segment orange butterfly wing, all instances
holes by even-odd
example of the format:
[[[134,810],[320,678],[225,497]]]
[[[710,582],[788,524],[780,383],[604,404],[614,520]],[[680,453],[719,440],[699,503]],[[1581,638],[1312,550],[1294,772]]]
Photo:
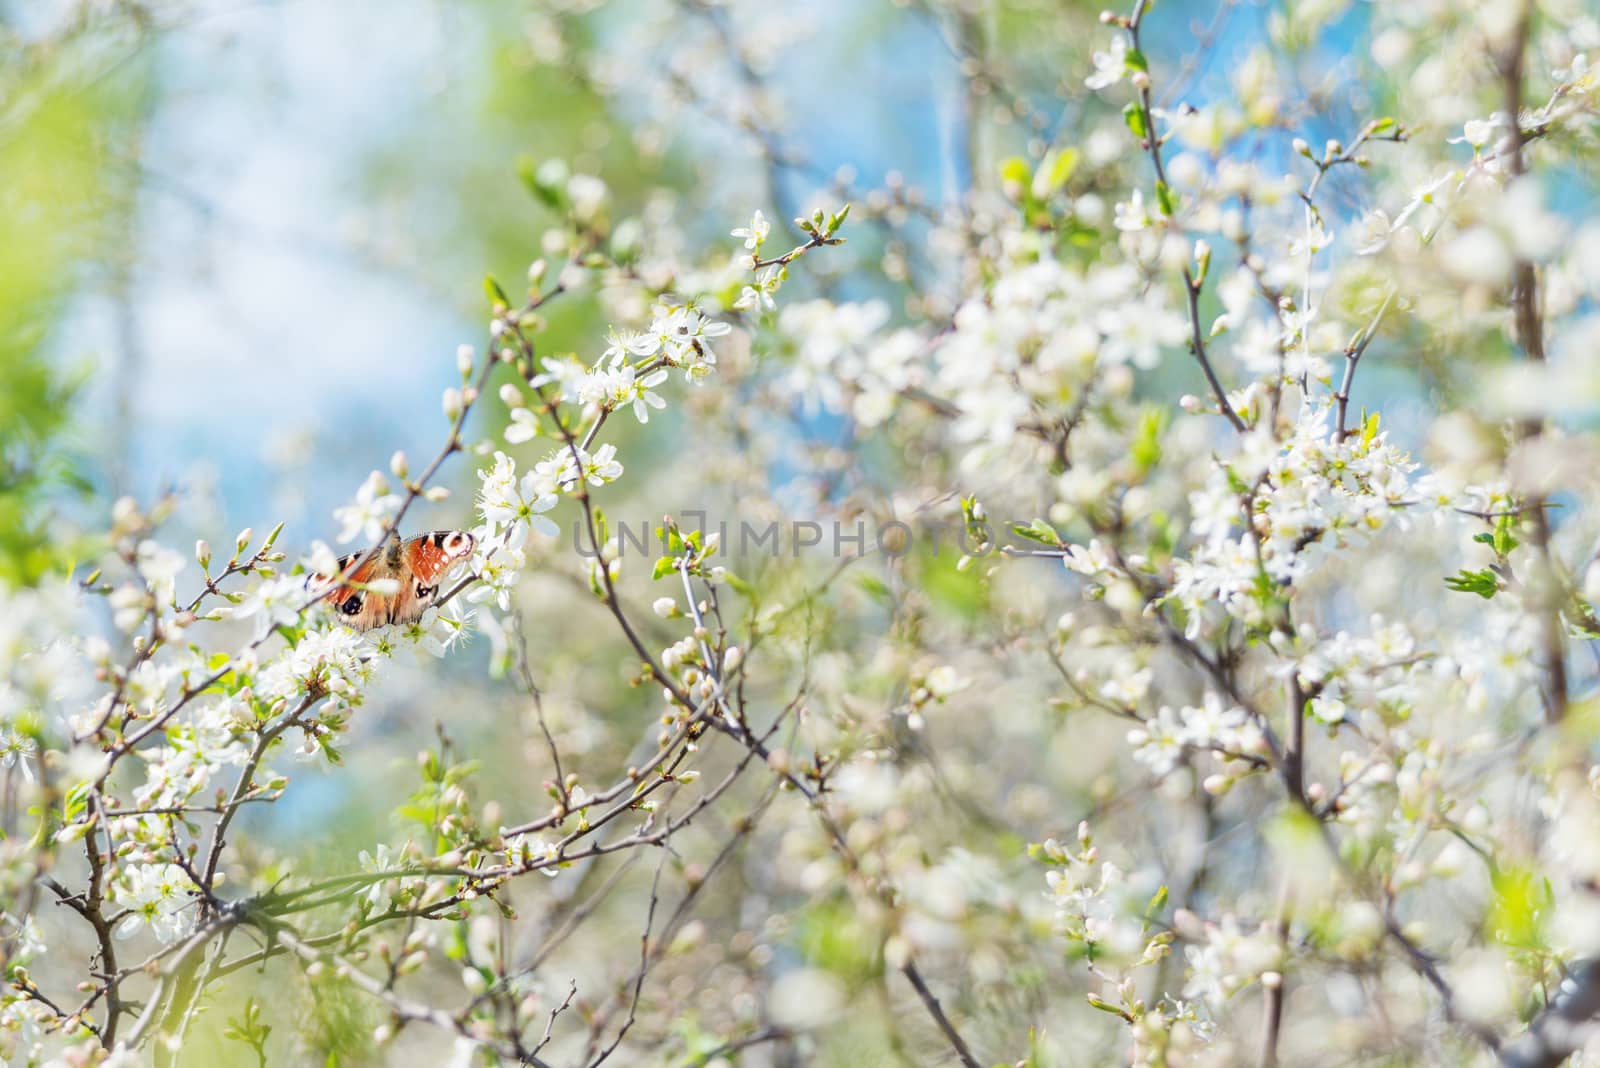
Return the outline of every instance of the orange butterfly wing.
[[[363,551],[340,558],[338,562],[339,574],[349,583],[336,585],[323,596],[332,603],[339,620],[357,630],[364,631],[389,622],[392,611],[393,598],[362,587],[379,579],[392,577],[381,549],[353,572],[346,576],[345,571],[368,553]]]
[[[435,531],[407,540],[401,548],[402,587],[394,599],[389,622],[402,625],[416,621],[433,605],[440,592],[440,584],[446,573],[471,555],[475,547],[475,537],[466,531]]]
[[[464,531],[435,531],[400,542],[396,539],[378,550],[367,550],[342,557],[337,562],[342,583],[318,576],[311,581],[312,590],[328,587],[322,598],[331,602],[342,623],[362,631],[389,624],[408,624],[420,618],[438,595],[440,579],[452,568],[469,557],[476,546],[473,535]],[[395,579],[401,588],[391,596],[360,587],[381,579]],[[370,553],[372,557],[348,576],[346,570]]]

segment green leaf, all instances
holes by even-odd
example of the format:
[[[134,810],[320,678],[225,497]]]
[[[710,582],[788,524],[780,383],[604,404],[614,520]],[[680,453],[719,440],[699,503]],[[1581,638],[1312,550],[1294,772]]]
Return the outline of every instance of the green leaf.
[[[1012,532],[1022,538],[1052,547],[1059,547],[1062,543],[1058,532],[1044,519],[1036,518],[1032,523],[1026,526],[1014,523],[1009,525]]]
[[[538,163],[529,155],[520,156],[517,162],[517,173],[524,185],[533,196],[548,207],[559,210],[562,205],[561,187],[550,180],[552,175],[543,173]]]
[[[1486,922],[1490,935],[1503,944],[1523,948],[1538,948],[1542,943],[1543,924],[1553,899],[1548,881],[1527,868],[1510,868],[1491,873],[1491,884],[1494,896]]]
[[[1519,540],[1513,534],[1516,518],[1508,514],[1497,517],[1495,530],[1490,544],[1499,557],[1508,557],[1520,544]]]
[[[1144,113],[1141,106],[1136,103],[1129,103],[1124,109],[1123,113],[1126,124],[1132,133],[1138,138],[1142,140],[1146,139],[1148,135],[1148,129]]]
[[[841,899],[823,900],[800,912],[795,918],[792,937],[796,948],[805,960],[832,973],[838,978],[859,983],[873,980],[883,973],[884,963],[880,948],[881,940],[871,935],[864,920]]]
[[[1148,72],[1148,63],[1146,58],[1140,50],[1135,48],[1129,48],[1125,54],[1124,64],[1128,69],[1137,71]]]
[[[1362,434],[1361,438],[1363,450],[1369,448],[1379,433],[1381,426],[1381,413],[1375,412],[1364,417],[1362,425]]]
[[[1566,614],[1567,621],[1577,634],[1592,640],[1600,637],[1600,621],[1590,604],[1577,594],[1573,594],[1569,599]]]
[[[1170,218],[1176,215],[1177,196],[1164,181],[1157,181],[1155,189],[1157,204],[1163,215]]]
[[[1061,149],[1053,149],[1047,153],[1034,172],[1031,191],[1035,199],[1044,200],[1062,188],[1074,172],[1078,163],[1079,153],[1075,148],[1069,147]]]
[[[658,580],[670,574],[676,570],[675,559],[669,556],[663,556],[657,559],[652,570],[652,581]]]
[[[491,304],[509,309],[511,302],[503,289],[492,275],[486,274],[484,280],[484,291]]]
[[[873,575],[863,573],[856,578],[856,585],[871,597],[883,604],[893,604],[893,594],[889,586],[884,581]]]
[[[1165,906],[1168,900],[1169,892],[1167,886],[1162,885],[1155,893],[1149,901],[1143,914],[1146,919],[1151,919],[1158,915]]]
[[[947,551],[937,552],[923,548],[919,541],[916,556],[916,578],[932,603],[968,621],[975,621],[989,606],[990,596],[984,574],[987,569],[981,566],[971,566],[960,570],[948,544],[940,547]]]
[[[675,556],[685,555],[686,549],[686,544],[676,524],[655,527],[656,538],[664,544],[669,554]]]
[[[1124,1009],[1109,1002],[1091,992],[1086,995],[1087,1000],[1090,1005],[1098,1010],[1118,1016],[1129,1022],[1133,1022],[1132,1018]]]
[[[84,782],[78,784],[68,791],[63,800],[62,811],[63,823],[69,824],[75,822],[86,810],[86,804],[90,783]]]
[[[1449,588],[1455,591],[1475,594],[1485,599],[1492,599],[1499,590],[1499,581],[1494,572],[1488,569],[1476,570],[1463,569],[1458,575],[1446,577],[1444,581]]]
[[[1028,190],[1031,176],[1027,161],[1021,156],[1008,157],[1000,164],[999,175],[1005,194],[1013,199],[1021,199]]]
[[[1138,432],[1130,448],[1130,456],[1141,476],[1145,475],[1158,464],[1162,456],[1161,436],[1165,428],[1166,420],[1165,409],[1152,407],[1146,410],[1141,417]]]

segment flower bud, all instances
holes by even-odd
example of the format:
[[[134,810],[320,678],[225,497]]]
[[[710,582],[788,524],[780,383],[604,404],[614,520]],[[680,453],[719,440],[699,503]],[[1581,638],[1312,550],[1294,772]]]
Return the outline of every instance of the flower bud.
[[[1194,247],[1194,257],[1196,265],[1195,282],[1197,286],[1204,282],[1210,265],[1212,251],[1210,246],[1205,240],[1196,240]]]
[[[59,845],[67,845],[81,840],[86,837],[94,825],[93,821],[84,821],[72,824],[64,828],[55,835],[55,842]]]
[[[458,370],[464,379],[470,376],[474,365],[475,353],[473,346],[466,344],[462,344],[457,348],[456,357]]]
[[[393,454],[390,461],[390,472],[398,479],[403,480],[407,478],[409,469],[406,455],[402,449]]]

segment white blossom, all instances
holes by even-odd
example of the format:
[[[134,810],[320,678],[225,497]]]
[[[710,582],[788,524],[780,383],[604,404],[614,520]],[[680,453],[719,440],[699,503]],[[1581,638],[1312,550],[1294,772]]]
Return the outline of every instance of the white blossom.
[[[376,541],[381,538],[400,507],[401,498],[389,492],[388,481],[382,473],[374,470],[358,490],[355,500],[351,504],[335,509],[334,517],[342,526],[335,540],[342,544],[361,536],[368,541]]]

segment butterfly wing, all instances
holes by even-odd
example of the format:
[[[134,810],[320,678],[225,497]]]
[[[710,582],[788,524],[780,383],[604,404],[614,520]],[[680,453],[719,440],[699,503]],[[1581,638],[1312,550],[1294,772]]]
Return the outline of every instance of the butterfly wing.
[[[471,556],[475,546],[475,537],[467,531],[434,531],[408,540],[402,545],[400,556],[402,574],[398,575],[402,585],[394,601],[388,622],[404,625],[416,621],[433,605],[440,592],[441,581],[451,569]]]
[[[395,598],[363,587],[383,578],[404,578],[394,574],[383,551],[364,550],[338,559],[338,575],[345,581],[341,583],[319,576],[315,577],[310,584],[313,591],[327,587],[321,597],[331,603],[338,618],[353,629],[364,631],[390,622]],[[345,573],[370,552],[372,557],[350,574]]]

